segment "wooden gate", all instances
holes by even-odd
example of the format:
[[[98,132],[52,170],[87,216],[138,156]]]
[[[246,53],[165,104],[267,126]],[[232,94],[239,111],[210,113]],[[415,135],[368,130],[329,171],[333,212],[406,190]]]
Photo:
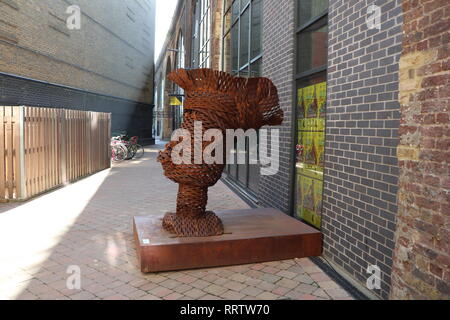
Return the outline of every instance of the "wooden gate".
[[[0,201],[11,200],[23,200],[78,179],[110,167],[110,127],[111,115],[107,113],[102,113],[74,110],[34,107],[20,107],[0,106]]]

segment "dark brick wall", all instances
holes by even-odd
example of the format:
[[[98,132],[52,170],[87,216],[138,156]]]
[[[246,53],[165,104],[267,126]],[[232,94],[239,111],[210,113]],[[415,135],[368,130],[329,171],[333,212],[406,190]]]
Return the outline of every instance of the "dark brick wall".
[[[0,1],[0,72],[12,74],[77,88],[106,95],[111,95],[135,101],[152,104],[153,94],[155,11],[156,0],[137,0],[121,1],[99,0],[94,1],[84,0],[43,0],[39,1],[17,0]],[[73,4],[80,6],[81,14],[81,30],[69,30],[65,24],[69,15],[65,13],[68,6]]]
[[[94,111],[99,112],[108,112],[112,113],[112,119],[111,128],[112,132],[126,131],[131,135],[139,135],[141,143],[152,142],[152,134],[151,130],[153,105],[151,105],[94,93],[49,84],[28,79],[5,75],[0,73],[0,105],[17,105],[36,106]]]
[[[324,194],[322,227],[324,235],[324,256],[332,260],[364,285],[368,276],[366,270],[369,265],[377,265],[382,271],[382,289],[373,292],[385,299],[389,295],[397,204],[398,164],[396,152],[399,123],[398,82],[399,59],[402,48],[402,9],[400,0],[386,1],[377,0],[373,1],[361,0],[355,1],[329,0],[329,49],[328,94]],[[367,7],[373,4],[381,7],[381,30],[368,30],[366,23]]]
[[[294,86],[293,82],[294,62],[294,1],[290,0],[263,0],[263,67],[262,76],[271,79],[278,89],[280,104],[284,112],[284,120],[282,126],[268,128],[280,129],[280,156],[279,171],[276,175],[268,176],[261,176],[259,186],[258,199],[261,206],[275,207],[280,209],[285,212],[289,212],[290,210],[292,169],[293,165],[291,159],[294,142],[292,139],[292,102]]]
[[[152,136],[152,117],[153,91],[155,0],[108,1],[104,0],[91,1],[85,0],[32,1],[20,0],[0,1],[0,73],[15,75],[32,80],[26,80],[16,77],[0,76],[1,104],[58,107],[112,112],[112,130],[126,130],[149,140]],[[81,30],[69,30],[66,25],[66,20],[69,15],[65,13],[68,6],[74,4],[79,5],[81,10]],[[56,85],[44,84],[48,82]]]

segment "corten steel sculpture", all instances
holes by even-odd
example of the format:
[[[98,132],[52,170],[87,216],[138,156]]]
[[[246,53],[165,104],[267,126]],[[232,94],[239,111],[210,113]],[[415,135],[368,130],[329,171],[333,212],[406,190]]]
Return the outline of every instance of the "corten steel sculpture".
[[[266,125],[278,125],[282,123],[283,117],[283,112],[279,106],[277,89],[268,78],[244,78],[234,77],[226,73],[207,69],[198,69],[192,70],[178,69],[168,75],[168,79],[179,85],[185,91],[184,118],[181,128],[189,131],[191,135],[191,150],[194,150],[194,121],[202,121],[202,134],[209,129],[219,129],[224,136],[226,129],[258,129]],[[180,141],[172,141],[165,145],[165,150],[159,153],[158,160],[162,164],[165,176],[179,184],[176,213],[167,213],[163,220],[163,227],[168,231],[182,237],[195,237],[221,235],[224,229],[221,220],[212,212],[206,209],[208,187],[213,186],[220,178],[225,164],[194,164],[194,152],[191,152],[192,158],[192,164],[173,164],[171,157],[172,148]],[[211,142],[202,142],[202,152]],[[225,148],[223,153],[225,158]]]

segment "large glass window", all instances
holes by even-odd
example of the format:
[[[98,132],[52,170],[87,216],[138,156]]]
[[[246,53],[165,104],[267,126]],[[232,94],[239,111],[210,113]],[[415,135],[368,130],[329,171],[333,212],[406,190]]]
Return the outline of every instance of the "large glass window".
[[[257,77],[261,76],[262,57],[262,0],[227,0],[224,4],[224,10],[222,65],[222,70],[237,76],[244,77]],[[232,156],[236,156],[239,153],[246,152],[247,164],[231,165],[227,166],[226,174],[238,184],[253,192],[257,192],[259,179],[259,164],[249,164],[249,149],[250,147],[248,139],[246,141],[245,150],[233,150]]]
[[[297,106],[295,111],[297,118],[296,171],[296,215],[315,227],[320,228],[321,224],[323,185],[324,152],[325,148],[325,120],[327,89],[326,79],[327,59],[327,13],[328,1],[320,0],[297,0],[297,28],[296,32],[297,52],[296,74]]]
[[[241,76],[258,76],[257,72],[260,70],[262,55],[262,0],[230,0],[225,2],[223,36],[222,69],[227,72]]]
[[[211,33],[211,8],[210,0],[197,0],[195,8],[194,20],[193,45],[193,59],[192,63],[194,67],[205,68],[209,68],[211,59],[210,57]]]
[[[312,25],[297,35],[297,72],[299,73],[322,67],[327,64],[327,22],[325,18]]]
[[[173,121],[172,125],[174,130],[180,128],[182,122],[183,114],[183,100],[184,90],[180,87],[177,84],[173,83],[174,88],[173,89],[173,95],[171,104],[172,112],[172,117]],[[182,32],[180,31],[177,42],[176,55],[176,69],[183,68],[185,67],[185,53],[184,40]]]
[[[262,50],[262,0],[257,0],[253,2],[251,9],[251,36],[250,38],[251,42],[251,46],[250,50],[251,54],[251,60],[258,58],[261,54]]]
[[[311,20],[318,18],[324,15],[328,10],[328,0],[309,0],[305,1],[297,0],[297,18],[298,26],[302,26],[311,22]]]
[[[176,58],[176,68],[184,68],[185,66],[185,57],[184,40],[183,35],[180,30],[177,42],[177,46],[176,53],[177,51]]]

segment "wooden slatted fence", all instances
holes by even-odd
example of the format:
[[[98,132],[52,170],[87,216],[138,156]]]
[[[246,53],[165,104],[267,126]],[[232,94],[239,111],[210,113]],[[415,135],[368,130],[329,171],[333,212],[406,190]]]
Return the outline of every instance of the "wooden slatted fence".
[[[0,201],[15,200],[23,200],[78,179],[110,167],[110,129],[111,115],[107,113],[102,113],[74,110],[34,107],[0,106]]]

